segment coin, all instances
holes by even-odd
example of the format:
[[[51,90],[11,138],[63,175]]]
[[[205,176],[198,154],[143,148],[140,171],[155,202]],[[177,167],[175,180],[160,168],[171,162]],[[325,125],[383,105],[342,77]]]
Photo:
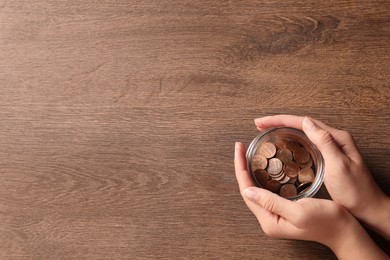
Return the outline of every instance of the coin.
[[[276,158],[273,158],[269,160],[268,163],[267,171],[268,171],[270,175],[276,175],[281,172],[282,168],[283,168],[283,164],[280,160]]]
[[[267,158],[271,158],[275,155],[276,151],[276,149],[275,145],[270,142],[265,142],[261,144],[257,151],[257,153],[262,155],[266,157]]]
[[[264,188],[266,185],[269,179],[269,175],[267,171],[263,169],[258,169],[254,171],[254,176],[257,182],[260,186]]]
[[[312,167],[313,163],[313,161],[310,157],[309,160],[305,163],[301,164],[303,163],[298,163],[299,167],[302,168],[308,168]]]
[[[286,144],[286,148],[291,151],[295,151],[296,149],[301,147],[297,142],[293,141],[287,141]]]
[[[306,183],[301,183],[301,184],[297,186],[297,192],[299,193],[311,186],[312,183],[310,182],[304,182]]]
[[[271,176],[271,178],[280,182],[281,180],[285,178],[285,176],[286,176],[284,172],[283,171],[277,176]]]
[[[278,182],[282,184],[283,184],[287,183],[290,179],[290,177],[286,175],[285,174],[283,179]]]
[[[299,167],[297,163],[293,161],[290,161],[284,164],[284,172],[285,172],[287,176],[292,177],[296,177],[298,175],[299,171]]]
[[[311,182],[313,182],[315,178],[315,176],[313,170],[310,168],[304,168],[300,170],[298,175],[298,179],[300,183]]]
[[[278,194],[281,187],[281,185],[278,181],[274,180],[269,180],[266,185],[266,189],[270,191]]]
[[[306,148],[302,148],[304,147],[299,147],[294,150],[294,158],[296,162],[301,163],[305,163],[310,159],[310,155]]]
[[[274,142],[275,146],[279,149],[285,149],[286,147],[287,142],[283,139],[276,139]]]
[[[284,172],[282,171],[276,174],[272,174],[268,172],[270,177],[274,179],[277,178],[278,178],[283,175],[284,175]]]
[[[268,163],[267,158],[266,159],[263,155],[257,154],[253,156],[252,161],[252,168],[253,170],[260,169],[264,169],[266,168]]]
[[[293,177],[288,177],[291,179],[287,181],[287,183],[292,184],[294,184],[297,180],[297,176]]]
[[[276,153],[276,158],[280,159],[283,163],[285,163],[289,161],[292,161],[293,160],[293,156],[290,150],[286,149],[279,149]]]
[[[297,195],[297,190],[295,186],[296,185],[290,184],[284,184],[280,189],[280,196],[287,198],[292,197]]]

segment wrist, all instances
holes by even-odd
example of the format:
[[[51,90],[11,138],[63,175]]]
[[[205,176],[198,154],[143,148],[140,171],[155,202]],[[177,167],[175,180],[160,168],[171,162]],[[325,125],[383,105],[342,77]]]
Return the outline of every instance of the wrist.
[[[349,213],[346,209],[341,206],[338,207],[339,212],[337,213],[338,217],[335,220],[332,225],[327,228],[331,232],[327,235],[322,235],[320,239],[316,241],[329,247],[337,255],[345,251],[348,246],[354,242],[351,240],[357,237],[362,237],[362,231],[364,236],[365,230],[361,226],[354,216]]]
[[[381,249],[376,245],[364,229],[355,219],[354,221],[347,225],[346,225],[344,230],[340,231],[340,234],[328,245],[339,259],[343,260],[348,259],[366,259],[364,260],[374,259],[378,260],[383,259],[388,259]]]
[[[376,232],[385,238],[390,240],[390,198],[383,193],[382,191],[378,191],[376,195],[371,199],[369,205],[365,206],[363,211],[357,212],[356,213],[352,212],[355,216],[360,221],[366,225],[367,227]]]
[[[352,242],[351,239],[358,237],[360,237],[361,230],[359,230],[359,225],[356,219],[354,219],[352,215],[350,219],[350,220],[345,222],[345,223],[342,228],[340,228],[336,234],[334,234],[332,238],[326,243],[321,242],[329,247],[338,257]]]
[[[378,197],[377,203],[373,203],[373,206],[370,211],[365,214],[363,218],[358,218],[367,225],[367,227],[371,229],[388,240],[390,241],[390,198],[383,193],[382,192],[382,196]]]
[[[380,222],[386,223],[390,223],[390,198],[384,194],[383,195],[380,199],[380,200],[376,209],[376,214],[378,214],[378,218],[375,222],[379,221]]]

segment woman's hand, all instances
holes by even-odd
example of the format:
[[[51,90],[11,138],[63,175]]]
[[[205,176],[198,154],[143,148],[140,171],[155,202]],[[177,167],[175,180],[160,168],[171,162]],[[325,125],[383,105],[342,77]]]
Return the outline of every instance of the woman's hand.
[[[333,200],[346,208],[356,217],[367,224],[380,234],[390,240],[390,199],[382,192],[373,179],[351,136],[348,132],[333,128],[319,121],[303,117],[288,115],[277,115],[260,118],[255,120],[255,124],[261,132],[269,128],[282,126],[291,127],[303,130],[308,137],[318,148],[324,157],[325,165],[325,173],[324,182]]]
[[[290,201],[279,196],[264,189],[256,188],[248,172],[245,155],[245,149],[242,143],[236,143],[235,152],[235,168],[236,176],[243,199],[247,205],[257,218],[264,232],[268,235],[273,237],[317,241],[330,247],[340,259],[387,259],[383,252],[376,246],[354,217],[344,208],[332,201],[308,198],[300,200],[296,202]]]

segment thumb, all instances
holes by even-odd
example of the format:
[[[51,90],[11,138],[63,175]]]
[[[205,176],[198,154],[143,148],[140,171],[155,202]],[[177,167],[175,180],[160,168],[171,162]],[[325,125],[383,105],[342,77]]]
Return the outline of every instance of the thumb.
[[[309,118],[305,117],[302,123],[302,128],[305,133],[310,140],[315,144],[322,154],[326,161],[331,160],[338,158],[342,158],[343,154],[338,145],[331,134],[318,126]]]
[[[243,193],[245,197],[263,208],[268,211],[278,215],[292,222],[299,218],[298,214],[301,210],[297,210],[298,204],[281,197],[267,190],[259,188],[254,187],[250,187],[245,189]]]

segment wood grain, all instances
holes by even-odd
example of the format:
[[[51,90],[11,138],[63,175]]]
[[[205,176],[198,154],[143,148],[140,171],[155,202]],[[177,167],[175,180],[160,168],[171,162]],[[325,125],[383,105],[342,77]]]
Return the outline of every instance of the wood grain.
[[[348,129],[353,135],[375,178],[383,190],[390,194],[389,86],[390,46],[390,1],[384,1],[221,1],[130,1],[0,0],[0,259],[268,259],[277,255],[279,259],[334,259],[332,252],[325,247],[316,243],[267,238],[262,232],[256,220],[241,199],[233,172],[233,146],[236,139],[248,143],[257,133],[252,120],[259,116],[283,113],[313,116],[339,128]],[[377,238],[383,248],[389,248],[388,243]],[[318,197],[327,197],[323,187]]]

